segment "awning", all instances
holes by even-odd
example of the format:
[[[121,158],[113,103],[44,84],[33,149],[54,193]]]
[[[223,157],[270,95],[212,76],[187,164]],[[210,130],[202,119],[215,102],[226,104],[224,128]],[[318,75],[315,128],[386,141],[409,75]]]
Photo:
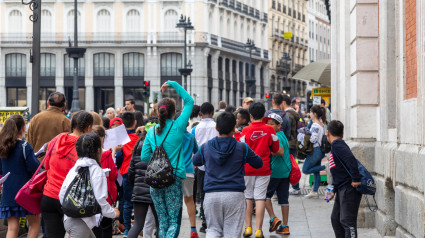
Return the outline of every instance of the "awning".
[[[330,60],[320,60],[322,61],[317,61],[310,64],[304,67],[296,74],[291,78],[302,80],[311,81],[318,83],[320,83],[322,86],[326,86],[330,87],[331,85],[331,67]]]

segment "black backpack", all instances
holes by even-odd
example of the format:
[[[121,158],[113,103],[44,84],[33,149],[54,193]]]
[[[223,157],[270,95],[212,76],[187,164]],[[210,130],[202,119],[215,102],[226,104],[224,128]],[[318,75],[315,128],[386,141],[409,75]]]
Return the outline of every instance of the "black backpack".
[[[177,167],[179,162],[180,152],[179,152],[176,170],[174,171],[168,156],[163,146],[166,139],[174,124],[172,124],[161,145],[157,146],[155,130],[157,128],[154,128],[154,132],[155,144],[156,147],[148,164],[145,176],[145,183],[154,188],[159,189],[171,186],[176,180],[176,175]]]
[[[101,208],[96,199],[94,194],[90,180],[90,176],[89,167],[80,167],[77,175],[69,185],[65,193],[62,205],[62,209],[65,215],[69,217],[76,218],[90,217],[101,213]]]
[[[322,153],[326,154],[330,152],[331,150],[331,145],[327,139],[327,136],[325,135],[323,135],[321,143],[320,148],[322,152]]]

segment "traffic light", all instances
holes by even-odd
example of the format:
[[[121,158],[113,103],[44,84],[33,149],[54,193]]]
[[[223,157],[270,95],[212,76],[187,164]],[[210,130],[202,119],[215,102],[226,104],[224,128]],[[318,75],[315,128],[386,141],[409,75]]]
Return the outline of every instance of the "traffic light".
[[[266,101],[271,101],[272,97],[272,93],[266,93],[265,95]]]
[[[150,81],[144,81],[144,85],[145,93],[144,92],[145,97],[149,97],[150,95]]]
[[[270,98],[270,94],[268,93],[265,95],[266,99],[269,99]]]

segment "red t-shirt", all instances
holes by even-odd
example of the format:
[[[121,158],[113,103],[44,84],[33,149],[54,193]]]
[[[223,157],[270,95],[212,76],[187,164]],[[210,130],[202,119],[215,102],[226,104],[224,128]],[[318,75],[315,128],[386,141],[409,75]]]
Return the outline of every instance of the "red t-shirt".
[[[128,173],[128,170],[132,156],[132,152],[134,147],[136,143],[139,138],[137,134],[133,133],[127,135],[130,137],[131,141],[124,145],[123,148],[123,153],[124,159],[123,157],[123,162],[119,170],[121,175],[124,175]]]
[[[57,140],[54,144],[50,142],[47,151],[49,151],[50,146],[54,146],[51,155],[46,155],[45,162],[44,166],[47,171],[47,180],[44,188],[43,195],[56,199],[60,199],[58,196],[63,182],[67,175],[69,171],[75,164],[78,159],[78,156],[76,150],[76,144],[78,137],[73,136],[67,133],[62,133],[57,136]]]
[[[263,122],[253,122],[242,130],[240,141],[245,142],[256,154],[262,158],[263,162],[263,167],[259,169],[255,169],[248,164],[245,165],[245,176],[269,176],[271,173],[270,162],[271,164],[271,152],[276,153],[279,149],[279,141],[277,136],[273,127],[267,125]]]
[[[108,168],[112,170],[109,172],[109,176],[107,177],[108,197],[107,199],[108,203],[112,205],[117,199],[117,189],[115,181],[117,180],[118,175],[117,168],[113,160],[112,156],[112,152],[113,151],[109,150],[108,151],[104,151],[102,154],[101,161],[101,165],[103,169],[104,169]]]

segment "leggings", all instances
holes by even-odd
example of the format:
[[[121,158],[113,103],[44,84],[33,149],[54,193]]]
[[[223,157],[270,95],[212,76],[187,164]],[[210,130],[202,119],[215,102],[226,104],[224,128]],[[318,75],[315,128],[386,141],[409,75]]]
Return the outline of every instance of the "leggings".
[[[63,238],[66,232],[65,231],[63,219],[63,213],[61,205],[59,200],[43,195],[41,202],[41,209],[45,227],[46,238]]]
[[[130,230],[128,234],[128,238],[137,238],[143,228],[145,223],[145,219],[148,212],[149,207],[151,208],[155,218],[155,221],[157,225],[156,229],[158,233],[158,219],[156,211],[153,203],[135,203],[137,202],[133,203],[134,213],[134,224]]]

